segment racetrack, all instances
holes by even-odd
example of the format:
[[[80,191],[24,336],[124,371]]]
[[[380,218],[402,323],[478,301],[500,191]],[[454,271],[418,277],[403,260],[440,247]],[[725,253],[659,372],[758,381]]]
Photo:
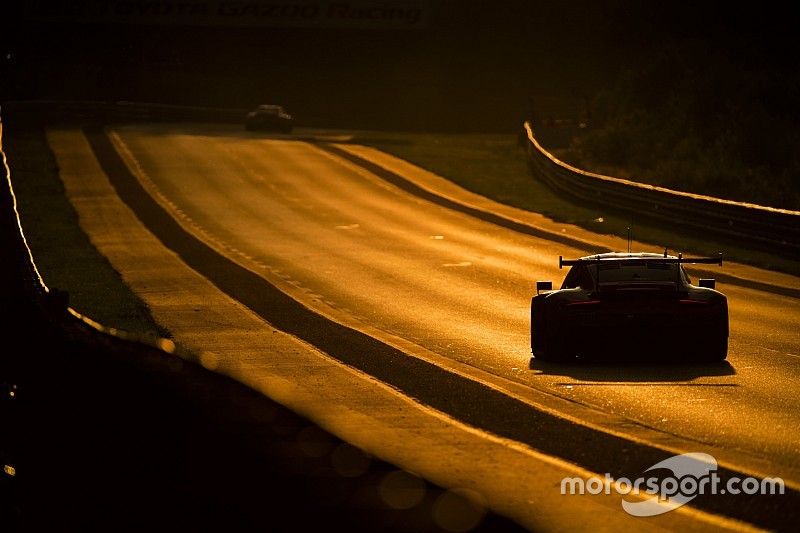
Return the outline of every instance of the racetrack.
[[[239,128],[220,126],[159,125],[118,127],[109,134],[115,148],[146,190],[184,229],[236,263],[258,274],[315,312],[434,363],[476,370],[530,392],[536,403],[585,424],[679,451],[706,451],[729,467],[756,474],[779,476],[795,487],[800,486],[800,350],[800,299],[730,284],[717,285],[729,298],[731,333],[728,363],[711,365],[665,364],[555,365],[529,361],[529,304],[535,279],[552,279],[557,286],[565,273],[557,268],[557,256],[581,256],[593,250],[573,248],[539,237],[518,233],[413,196],[314,142],[244,133]],[[684,350],[678,335],[668,340],[678,355]],[[764,283],[770,283],[770,272],[759,272]]]

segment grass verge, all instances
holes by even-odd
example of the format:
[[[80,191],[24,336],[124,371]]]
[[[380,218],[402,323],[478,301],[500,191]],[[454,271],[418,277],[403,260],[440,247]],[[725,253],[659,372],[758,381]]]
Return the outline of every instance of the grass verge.
[[[48,286],[68,291],[70,298],[70,306],[107,326],[124,330],[135,334],[169,336],[169,332],[156,323],[145,303],[134,294],[104,256],[97,251],[79,225],[78,216],[69,202],[58,174],[58,167],[41,128],[12,130],[7,128],[4,137],[4,144],[23,227],[38,268]]]
[[[465,134],[382,132],[371,132],[357,135],[352,142],[371,146],[406,160],[446,178],[471,191],[508,205],[540,213],[560,222],[571,223],[596,233],[616,235],[625,239],[628,227],[632,227],[634,240],[658,246],[667,246],[670,250],[701,254],[714,254],[722,250],[727,259],[800,276],[800,266],[797,262],[774,254],[750,249],[745,245],[708,237],[699,229],[695,231],[676,231],[605,208],[575,204],[559,196],[532,175],[516,136],[504,134]]]

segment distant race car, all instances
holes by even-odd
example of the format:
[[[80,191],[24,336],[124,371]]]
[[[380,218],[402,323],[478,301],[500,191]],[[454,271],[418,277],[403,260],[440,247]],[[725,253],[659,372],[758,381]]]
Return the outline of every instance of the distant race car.
[[[531,347],[534,358],[549,361],[564,361],[576,358],[589,359],[623,355],[645,360],[651,356],[685,356],[694,360],[721,361],[727,357],[729,327],[727,298],[715,289],[715,279],[700,279],[697,286],[693,285],[682,265],[687,263],[722,264],[722,256],[714,258],[686,258],[667,255],[666,250],[663,255],[647,253],[605,253],[568,261],[559,256],[559,267],[572,266],[559,290],[552,290],[552,281],[536,281],[537,293],[531,301]]]
[[[260,105],[246,115],[245,128],[248,130],[260,130],[275,131],[285,133],[290,133],[293,128],[294,118],[278,105]]]

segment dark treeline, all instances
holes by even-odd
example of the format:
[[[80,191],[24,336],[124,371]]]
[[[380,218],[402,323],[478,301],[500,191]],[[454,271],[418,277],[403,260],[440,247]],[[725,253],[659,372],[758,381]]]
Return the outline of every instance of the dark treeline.
[[[595,97],[591,106],[591,128],[575,140],[565,157],[575,164],[674,188],[791,209],[800,208],[800,61],[793,51],[790,29],[796,27],[797,16],[788,12],[778,12],[768,7],[756,13],[709,10],[701,14],[686,12],[688,22],[683,27],[663,13],[665,20],[654,26],[656,44]]]
[[[578,139],[566,156],[579,165],[616,172],[678,188],[800,209],[798,139],[800,68],[793,33],[799,20],[789,7],[770,2],[736,7],[727,2],[645,2],[630,0],[552,2],[529,0],[502,1],[434,0],[426,3],[430,24],[414,30],[200,26],[86,21],[66,18],[48,20],[25,16],[24,2],[4,4],[0,18],[0,99],[130,100],[174,104],[246,108],[261,103],[283,103],[303,126],[465,132],[515,132],[526,114],[558,118],[570,112],[590,113],[589,131]]]
[[[526,112],[529,94],[580,97],[595,91],[614,67],[622,50],[609,51],[605,40],[614,21],[604,19],[603,9],[590,0],[564,5],[523,0],[484,2],[461,0],[432,0],[426,4],[429,24],[416,29],[333,28],[158,24],[106,22],[65,17],[35,18],[19,7],[15,18],[0,15],[0,99],[136,100],[172,104],[235,107],[248,107],[263,103],[283,103],[300,122],[318,126],[439,131],[517,131]]]

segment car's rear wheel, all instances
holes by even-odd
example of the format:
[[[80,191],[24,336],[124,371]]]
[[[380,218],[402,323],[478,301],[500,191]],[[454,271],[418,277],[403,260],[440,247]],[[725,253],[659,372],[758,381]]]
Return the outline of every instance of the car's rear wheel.
[[[726,335],[718,338],[714,341],[710,342],[708,347],[701,354],[701,360],[709,362],[716,362],[723,361],[727,358],[728,346],[728,339]]]
[[[566,362],[573,359],[564,348],[563,343],[559,342],[555,342],[551,339],[547,339],[549,341],[545,343],[546,349],[533,351],[533,357],[539,360],[549,362]]]

